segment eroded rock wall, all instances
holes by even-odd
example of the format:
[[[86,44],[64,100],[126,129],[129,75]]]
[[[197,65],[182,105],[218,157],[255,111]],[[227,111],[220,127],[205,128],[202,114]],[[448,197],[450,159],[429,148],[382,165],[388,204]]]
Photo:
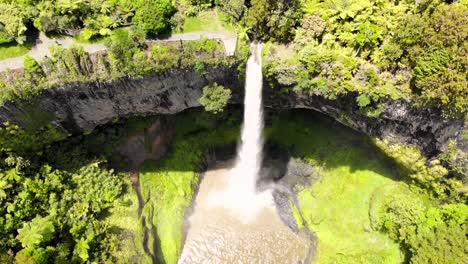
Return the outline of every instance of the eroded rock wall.
[[[463,119],[446,119],[442,117],[441,112],[437,109],[420,108],[412,105],[408,102],[403,100],[399,100],[395,101],[389,100],[385,102],[385,106],[382,113],[375,117],[366,116],[359,107],[356,102],[357,94],[350,93],[344,96],[340,96],[335,100],[330,100],[303,92],[281,92],[277,89],[270,90],[265,89],[264,99],[267,105],[273,108],[301,108],[312,109],[323,113],[335,119],[345,125],[369,135],[389,140],[390,142],[412,144],[419,146],[424,153],[428,156],[433,156],[437,154],[445,148],[449,139],[454,139],[464,151],[468,151],[466,140],[462,135],[462,131],[468,129],[466,124]]]

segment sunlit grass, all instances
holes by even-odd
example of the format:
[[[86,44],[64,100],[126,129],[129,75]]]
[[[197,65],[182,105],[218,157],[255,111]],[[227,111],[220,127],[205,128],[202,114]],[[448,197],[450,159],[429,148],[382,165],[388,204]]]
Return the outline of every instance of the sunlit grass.
[[[220,12],[214,10],[201,11],[197,16],[191,17],[186,17],[182,31],[183,32],[174,32],[177,33],[197,32],[202,31],[221,31],[234,32],[234,26],[224,20],[223,16]]]
[[[20,45],[16,43],[7,43],[9,44],[4,44],[0,45],[0,60],[22,56],[26,54],[30,51],[32,47],[32,43],[26,43],[22,45]]]

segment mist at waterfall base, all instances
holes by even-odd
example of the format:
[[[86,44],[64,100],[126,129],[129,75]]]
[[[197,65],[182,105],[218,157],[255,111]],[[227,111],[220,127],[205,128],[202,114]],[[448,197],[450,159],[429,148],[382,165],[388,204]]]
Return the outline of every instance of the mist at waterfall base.
[[[244,109],[244,122],[241,135],[241,142],[235,164],[229,173],[229,179],[226,188],[219,192],[213,193],[209,199],[213,206],[222,206],[231,211],[233,215],[239,217],[244,222],[251,221],[262,208],[269,207],[274,207],[271,191],[267,190],[260,192],[256,192],[256,182],[261,169],[263,145],[263,140],[262,133],[263,129],[262,78],[261,54],[262,44],[252,44],[251,48],[252,54],[247,61],[246,75]]]

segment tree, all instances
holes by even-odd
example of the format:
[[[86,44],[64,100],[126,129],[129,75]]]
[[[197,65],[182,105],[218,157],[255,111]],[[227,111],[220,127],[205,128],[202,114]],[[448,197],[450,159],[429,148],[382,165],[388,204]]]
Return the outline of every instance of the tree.
[[[203,88],[203,95],[200,99],[200,104],[205,107],[205,110],[216,114],[222,112],[226,106],[228,102],[231,97],[231,90],[228,89],[216,83],[207,86]]]
[[[14,40],[21,45],[26,39],[25,33],[27,29],[26,23],[29,19],[28,16],[27,11],[22,9],[20,6],[13,4],[8,4],[0,3],[0,44],[10,42]]]
[[[240,20],[246,8],[244,4],[246,0],[219,0],[218,3],[219,7],[225,12],[231,16],[236,21]]]
[[[170,0],[145,0],[142,4],[137,7],[135,15],[132,20],[135,25],[143,29],[147,33],[156,35],[163,32],[169,27],[170,23],[170,18],[175,11],[175,9]]]
[[[82,238],[76,243],[74,253],[80,257],[83,261],[85,261],[89,258],[89,254],[88,252],[90,248],[88,243],[89,242]]]
[[[258,38],[263,40],[286,41],[290,40],[292,38],[294,30],[293,29],[299,22],[302,15],[300,5],[300,1],[296,0],[283,0],[279,1],[273,0],[255,0],[251,2],[251,6],[249,9],[247,20],[247,25]]]

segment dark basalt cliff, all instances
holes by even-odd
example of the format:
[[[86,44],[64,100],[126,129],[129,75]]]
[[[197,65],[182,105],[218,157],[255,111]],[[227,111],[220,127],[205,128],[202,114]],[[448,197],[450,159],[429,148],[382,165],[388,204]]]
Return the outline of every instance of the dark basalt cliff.
[[[428,157],[433,156],[444,150],[449,139],[457,140],[458,145],[464,152],[468,150],[466,142],[461,135],[466,126],[463,119],[444,119],[438,109],[421,108],[413,106],[408,102],[403,100],[399,100],[395,101],[389,100],[385,102],[383,111],[379,116],[371,117],[364,114],[356,103],[356,94],[351,93],[341,96],[334,100],[329,100],[319,96],[312,95],[302,92],[279,92],[275,90],[270,91],[266,90],[265,97],[266,104],[273,108],[302,108],[311,109],[325,114],[345,125],[366,134],[388,140],[395,143],[404,143],[417,145]]]
[[[236,67],[219,66],[208,68],[201,74],[191,70],[174,70],[151,74],[141,78],[124,78],[117,80],[70,84],[46,90],[32,100],[20,102],[10,102],[0,106],[0,122],[8,121],[26,126],[39,116],[50,116],[49,121],[56,126],[71,134],[91,131],[97,126],[111,122],[119,118],[160,114],[174,114],[189,108],[201,106],[198,101],[202,94],[202,88],[210,82],[216,82],[233,90],[232,104],[242,103],[243,91],[243,84]],[[397,142],[414,144],[420,147],[428,156],[432,156],[442,150],[450,138],[459,140],[459,146],[466,146],[462,141],[461,132],[464,126],[464,120],[444,120],[436,109],[417,108],[404,101],[388,101],[382,114],[377,117],[369,117],[363,114],[355,102],[355,95],[351,94],[330,100],[304,93],[282,92],[276,88],[264,87],[264,106],[274,109],[309,108],[323,113],[346,125],[369,135],[376,136]]]

